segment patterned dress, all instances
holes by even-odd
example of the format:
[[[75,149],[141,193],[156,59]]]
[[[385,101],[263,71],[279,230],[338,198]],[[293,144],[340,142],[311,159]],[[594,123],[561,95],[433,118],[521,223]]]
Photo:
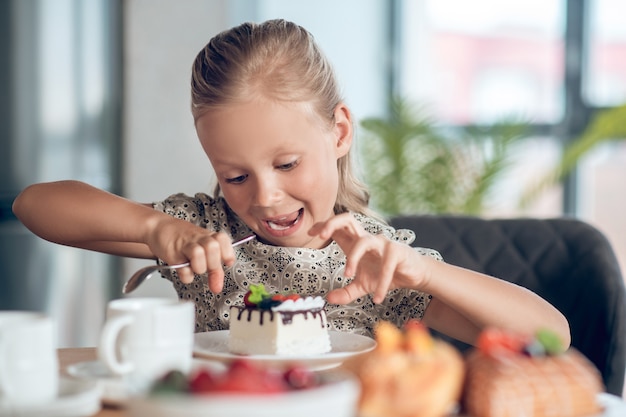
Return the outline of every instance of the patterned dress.
[[[263,283],[269,293],[292,292],[303,295],[324,296],[331,290],[345,286],[350,280],[343,276],[345,255],[337,243],[332,241],[326,248],[316,249],[272,246],[253,240],[236,248],[236,262],[231,266],[225,268],[225,279],[223,291],[214,295],[209,289],[206,275],[197,275],[191,284],[181,284],[175,271],[163,271],[162,276],[172,282],[180,298],[192,300],[196,307],[196,332],[200,332],[229,329],[229,309],[231,305],[242,305],[244,296],[251,284]],[[374,304],[369,294],[346,305],[327,304],[326,308],[330,329],[371,336],[377,320],[384,319],[400,326],[411,318],[421,319],[432,297],[422,292],[408,289],[391,290],[381,304]],[[174,217],[188,221],[207,229],[226,232],[234,241],[253,232],[250,228],[238,218],[221,197],[215,199],[200,192],[193,197],[182,194],[175,194],[160,202],[154,203],[154,208]],[[398,230],[371,218],[353,212],[354,216],[367,232],[374,234],[383,234],[393,240],[410,244],[415,238],[413,231],[403,229]],[[432,249],[414,248],[419,254],[441,259],[440,254]]]

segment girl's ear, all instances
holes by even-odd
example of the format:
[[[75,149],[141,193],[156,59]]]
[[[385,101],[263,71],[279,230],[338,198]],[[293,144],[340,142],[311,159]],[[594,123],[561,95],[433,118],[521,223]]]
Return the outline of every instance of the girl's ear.
[[[350,111],[346,104],[342,102],[337,105],[334,112],[334,130],[336,141],[336,153],[337,159],[347,154],[350,149],[353,137],[353,130],[352,119]]]

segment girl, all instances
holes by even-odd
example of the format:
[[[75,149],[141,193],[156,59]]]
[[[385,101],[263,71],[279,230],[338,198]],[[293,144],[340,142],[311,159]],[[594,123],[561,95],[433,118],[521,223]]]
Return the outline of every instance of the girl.
[[[570,342],[568,322],[555,308],[533,293],[515,285],[442,262],[436,251],[409,247],[415,236],[410,230],[394,230],[367,209],[368,194],[352,173],[350,153],[353,137],[353,119],[340,94],[330,65],[307,31],[292,22],[273,20],[260,24],[246,23],[215,36],[194,60],[192,75],[192,110],[199,139],[215,171],[218,182],[213,197],[200,193],[193,197],[177,194],[153,204],[139,204],[74,181],[31,185],[16,198],[13,211],[28,228],[45,239],[62,244],[119,255],[154,259],[171,264],[190,261],[191,267],[163,274],[173,282],[180,297],[196,301],[196,331],[227,329],[229,305],[241,302],[250,284],[262,282],[270,292],[292,291],[303,294],[324,295],[327,300],[328,319],[333,329],[371,335],[375,323],[382,318],[400,326],[410,318],[420,319],[426,325],[467,343],[475,343],[480,330],[490,325],[531,333],[545,326],[558,334],[566,347]],[[229,243],[254,231],[258,239],[234,250]]]

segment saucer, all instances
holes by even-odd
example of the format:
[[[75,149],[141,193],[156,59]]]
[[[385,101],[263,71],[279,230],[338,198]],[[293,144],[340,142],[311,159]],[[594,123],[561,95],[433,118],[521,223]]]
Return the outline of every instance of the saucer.
[[[124,404],[128,396],[123,377],[111,373],[103,362],[95,360],[93,361],[81,362],[67,366],[67,373],[77,380],[88,381],[92,381],[99,386],[101,393],[100,399],[104,405],[111,406],[120,406]]]
[[[91,416],[101,410],[100,394],[100,390],[97,383],[93,381],[86,381],[69,378],[61,377],[59,383],[59,394],[56,399],[42,404],[14,406],[0,402],[0,417],[82,417]]]
[[[116,375],[110,372],[104,363],[98,360],[81,362],[67,366],[67,373],[76,380],[91,381],[97,383],[101,392],[100,400],[104,406],[119,407],[125,406],[129,398],[135,393],[125,380],[124,376]],[[200,366],[205,367],[215,366],[218,369],[224,369],[223,365],[193,358],[191,366],[192,371]]]

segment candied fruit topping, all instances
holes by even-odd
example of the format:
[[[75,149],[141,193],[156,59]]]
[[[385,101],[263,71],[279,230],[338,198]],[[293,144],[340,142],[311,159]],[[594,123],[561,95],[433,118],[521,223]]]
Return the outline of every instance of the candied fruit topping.
[[[483,330],[480,335],[477,342],[477,346],[480,351],[489,355],[518,354],[525,354],[531,356],[557,355],[564,351],[563,345],[557,334],[547,329],[539,329],[533,336],[529,336],[514,332],[498,328],[489,328]]]
[[[243,302],[246,307],[267,310],[279,305],[288,300],[294,301],[300,299],[300,295],[294,294],[270,294],[265,288],[264,284],[251,284],[248,292],[244,296]]]
[[[263,284],[250,284],[250,289],[246,295],[248,300],[250,304],[258,305],[263,299],[265,297],[270,295],[265,288]]]

